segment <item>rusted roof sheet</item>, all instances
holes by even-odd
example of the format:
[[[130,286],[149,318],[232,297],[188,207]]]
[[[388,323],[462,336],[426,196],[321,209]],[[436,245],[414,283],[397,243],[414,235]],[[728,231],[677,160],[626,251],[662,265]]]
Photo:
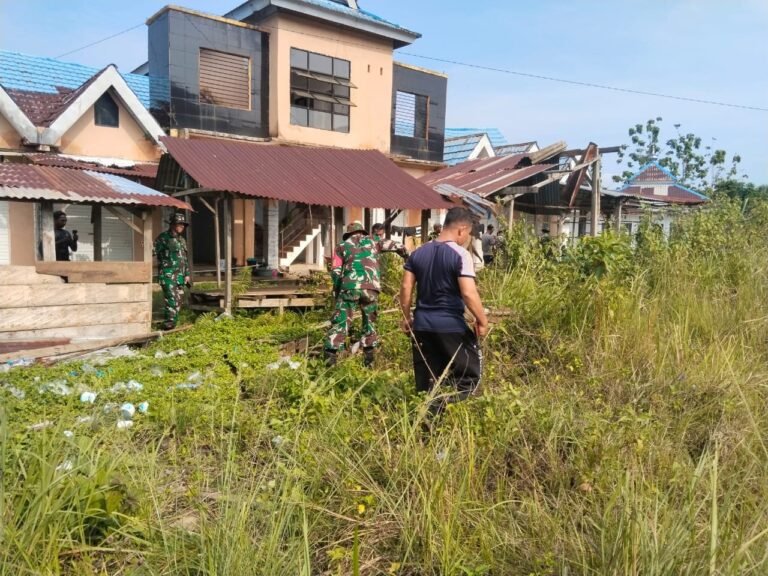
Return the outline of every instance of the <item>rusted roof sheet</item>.
[[[7,200],[49,201],[75,203],[92,203],[110,205],[163,206],[190,209],[187,204],[179,200],[130,180],[116,175],[100,173],[86,170],[78,170],[49,166],[40,166],[12,163],[0,163],[0,199]]]
[[[36,153],[30,153],[23,156],[35,164],[46,166],[53,166],[98,172],[138,178],[152,179],[156,177],[158,169],[157,164],[142,163],[138,163],[130,167],[107,166],[97,162],[89,162],[56,154]]]
[[[523,181],[530,177],[552,168],[553,165],[543,164],[524,166],[519,165],[528,155],[522,154],[510,156],[473,160],[426,175],[420,179],[425,184],[433,188],[440,184],[447,184],[463,190],[487,197],[507,187]]]
[[[174,161],[203,188],[236,193],[248,196],[269,198],[317,205],[380,208],[401,208],[424,209],[449,207],[453,206],[433,190],[404,172],[379,151],[297,147],[208,139],[187,140],[165,137],[161,139]]]

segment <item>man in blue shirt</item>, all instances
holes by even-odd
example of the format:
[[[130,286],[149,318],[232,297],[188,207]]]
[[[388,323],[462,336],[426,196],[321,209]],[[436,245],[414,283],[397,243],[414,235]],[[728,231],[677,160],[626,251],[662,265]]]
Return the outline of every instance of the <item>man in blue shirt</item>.
[[[472,394],[478,385],[482,373],[478,340],[487,334],[489,326],[476,285],[472,255],[461,246],[466,243],[472,233],[473,221],[472,214],[465,208],[456,207],[448,211],[440,234],[437,239],[418,248],[407,260],[400,293],[400,303],[403,315],[403,330],[412,336],[412,351],[417,391],[431,391],[435,385],[443,382],[457,390],[453,400],[463,400]],[[469,328],[464,318],[465,305],[476,319],[474,331]],[[441,401],[430,406],[430,412],[440,413],[446,402]],[[417,292],[415,314],[411,316],[411,304],[414,288]]]

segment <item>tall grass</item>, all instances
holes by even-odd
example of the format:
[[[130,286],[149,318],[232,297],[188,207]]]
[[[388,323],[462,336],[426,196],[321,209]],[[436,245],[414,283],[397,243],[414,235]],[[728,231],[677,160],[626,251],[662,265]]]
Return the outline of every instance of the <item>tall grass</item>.
[[[768,567],[768,483],[766,339],[768,335],[766,208],[758,205],[747,215],[725,202],[709,209],[682,219],[669,242],[647,231],[635,244],[617,235],[584,242],[555,261],[521,231],[510,231],[500,266],[486,270],[480,280],[485,303],[500,314],[485,345],[486,370],[481,396],[451,405],[430,437],[421,426],[428,400],[412,393],[408,340],[397,331],[395,316],[383,318],[384,345],[375,371],[365,371],[354,357],[330,371],[309,358],[301,370],[268,370],[280,341],[304,335],[318,339],[317,318],[200,319],[194,329],[160,342],[159,349],[188,349],[189,356],[155,360],[152,349],[139,359],[113,361],[101,379],[72,372],[73,365],[11,372],[7,383],[28,392],[20,401],[0,389],[0,455],[4,467],[0,507],[0,567],[7,574],[266,575],[594,575],[765,574]],[[95,420],[66,439],[62,429],[86,410],[73,399],[39,396],[35,377],[81,379],[102,389],[131,374],[145,384],[152,409],[130,432],[117,432],[98,406]],[[194,391],[175,390],[174,383],[197,368],[206,372],[206,386]],[[48,418],[55,425],[42,431],[27,431],[28,425]],[[150,376],[159,363],[166,374]]]

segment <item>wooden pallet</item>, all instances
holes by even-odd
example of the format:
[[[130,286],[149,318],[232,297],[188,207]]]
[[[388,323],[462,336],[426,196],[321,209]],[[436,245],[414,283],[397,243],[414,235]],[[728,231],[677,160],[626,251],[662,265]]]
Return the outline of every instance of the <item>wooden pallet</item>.
[[[325,306],[327,292],[321,288],[297,285],[292,286],[282,285],[255,287],[243,293],[236,295],[234,308],[249,309],[277,309],[282,314],[286,308],[311,308]],[[190,309],[201,311],[222,311],[224,306],[224,295],[222,290],[192,290],[190,294]]]

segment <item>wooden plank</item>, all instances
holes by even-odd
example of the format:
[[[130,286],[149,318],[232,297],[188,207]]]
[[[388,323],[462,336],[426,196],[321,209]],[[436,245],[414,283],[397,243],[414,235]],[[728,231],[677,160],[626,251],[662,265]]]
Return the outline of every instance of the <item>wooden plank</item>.
[[[93,241],[94,261],[102,261],[102,245],[103,241],[102,226],[102,209],[101,205],[93,205],[91,208],[91,218],[93,225],[93,231],[94,237]]]
[[[40,203],[41,219],[41,231],[42,259],[45,261],[56,261],[55,248],[55,229],[53,215],[53,203],[49,201],[45,201]]]
[[[57,306],[5,309],[0,317],[0,332],[7,332],[99,324],[100,320],[106,323],[127,323],[148,322],[151,318],[151,310],[148,302],[140,303],[125,303],[97,304],[78,306]]]
[[[38,274],[47,274],[68,277],[70,283],[104,283],[113,284],[148,283],[151,276],[151,262],[88,262],[78,261],[76,262],[38,262],[35,267]]]
[[[133,323],[116,323],[81,326],[48,328],[35,330],[27,330],[11,332],[0,332],[0,342],[22,340],[64,338],[74,341],[134,336],[138,334],[146,333],[148,324],[144,322],[135,322]],[[99,319],[91,319],[92,322]]]
[[[29,286],[21,290],[18,286],[0,286],[0,309],[94,304],[139,302],[148,303],[146,288],[140,284],[118,285],[96,284],[64,284],[60,285],[45,285]]]
[[[139,336],[144,336],[143,332],[134,334],[116,337],[107,337],[42,348],[9,353],[5,354],[0,354],[0,362],[4,362],[11,359],[20,357],[36,359],[101,349],[121,345]]]
[[[312,298],[271,298],[273,299],[255,300],[246,300],[244,301],[238,300],[237,307],[240,308],[270,308],[293,307],[314,307],[318,305],[318,302]]]
[[[37,273],[35,266],[0,266],[0,286],[16,286],[39,285],[64,285],[64,280],[58,276],[45,275]]]

